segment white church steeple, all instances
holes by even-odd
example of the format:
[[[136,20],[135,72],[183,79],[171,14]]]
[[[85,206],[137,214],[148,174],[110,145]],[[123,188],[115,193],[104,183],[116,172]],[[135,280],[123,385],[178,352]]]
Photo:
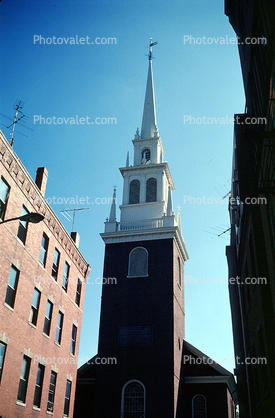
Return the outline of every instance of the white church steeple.
[[[172,192],[175,188],[168,164],[164,159],[164,151],[161,139],[159,135],[156,120],[156,115],[154,91],[152,67],[152,48],[157,42],[152,43],[152,38],[150,38],[149,51],[149,65],[146,89],[141,132],[137,129],[133,140],[134,152],[133,166],[129,164],[129,156],[127,153],[126,167],[119,168],[124,180],[122,205],[120,207],[120,222],[117,222],[115,216],[115,207],[114,198],[111,210],[110,217],[105,224],[105,232],[102,237],[114,233],[119,235],[120,239],[130,239],[129,234],[137,235],[135,231],[139,231],[140,236],[144,237],[148,235],[149,231],[154,231],[153,235],[158,234],[176,233],[180,241],[184,259],[188,258],[185,247],[173,208],[172,196]],[[151,238],[152,232],[149,233]]]
[[[153,43],[151,42],[152,38],[150,38],[149,51],[149,62],[147,82],[145,97],[142,123],[141,134],[141,139],[150,138],[159,136],[158,131],[156,119],[155,105],[154,88],[153,81],[152,58],[152,46],[158,43],[157,42]]]

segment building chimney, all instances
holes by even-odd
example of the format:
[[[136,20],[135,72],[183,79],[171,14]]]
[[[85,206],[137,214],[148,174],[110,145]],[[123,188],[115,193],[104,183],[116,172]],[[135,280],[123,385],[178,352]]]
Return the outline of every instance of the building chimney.
[[[45,195],[46,187],[48,175],[48,172],[46,168],[45,167],[41,167],[37,169],[36,178],[35,182],[38,187],[40,190],[44,198]]]
[[[80,238],[79,234],[76,232],[71,232],[71,237],[75,243],[76,247],[79,248],[79,244]]]

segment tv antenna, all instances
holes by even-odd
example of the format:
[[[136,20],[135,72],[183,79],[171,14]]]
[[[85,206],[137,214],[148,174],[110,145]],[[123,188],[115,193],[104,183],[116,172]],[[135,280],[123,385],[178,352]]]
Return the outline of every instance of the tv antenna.
[[[2,116],[3,116],[13,122],[7,127],[6,125],[2,124],[4,126],[8,129],[12,127],[12,131],[10,135],[11,136],[10,143],[11,147],[13,146],[14,138],[14,132],[17,132],[22,135],[26,137],[28,137],[27,136],[17,131],[15,131],[15,124],[17,123],[21,126],[34,132],[34,130],[33,129],[28,127],[21,123],[19,123],[20,120],[25,123],[26,123],[27,115],[23,114],[22,109],[25,103],[17,99],[14,105],[13,109],[15,110],[15,114],[13,119],[1,113],[0,114]]]
[[[149,55],[148,53],[149,60],[153,60],[151,59],[155,57],[152,56],[152,47],[156,45],[157,44],[159,43],[157,42],[152,42],[152,37],[150,37],[149,44],[150,45],[145,46],[149,48]]]
[[[74,229],[75,215],[75,213],[78,211],[91,209],[90,207],[88,208],[80,208],[68,209],[60,211],[65,218],[70,221],[71,220],[73,220],[72,229],[72,233]],[[66,213],[68,212],[73,212],[73,217],[69,216],[71,215]],[[64,214],[65,212],[67,215],[67,216]]]
[[[215,189],[223,200],[231,194],[231,188],[230,181],[225,177],[227,181],[229,184],[229,186],[227,185],[222,181],[221,183],[218,183],[218,185],[222,193],[222,195],[219,190],[215,187]],[[228,187],[229,187],[229,191],[228,192]]]
[[[204,230],[202,231],[213,235],[214,235],[218,237],[220,237],[224,234],[230,231],[231,227],[228,227],[228,225],[223,225],[227,228],[225,230],[223,226],[209,227],[212,229],[216,231],[217,232],[212,232]],[[225,239],[227,238],[221,237]],[[218,232],[220,233],[217,233]]]

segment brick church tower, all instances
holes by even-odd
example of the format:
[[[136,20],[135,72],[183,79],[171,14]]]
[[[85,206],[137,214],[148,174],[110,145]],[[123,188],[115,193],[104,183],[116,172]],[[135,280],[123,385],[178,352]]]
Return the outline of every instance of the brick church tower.
[[[137,131],[133,141],[134,149],[134,166],[129,166],[129,155],[125,167],[120,168],[124,183],[120,223],[116,219],[116,198],[115,191],[109,219],[105,223],[105,231],[101,235],[105,243],[104,278],[116,278],[116,283],[103,284],[98,353],[98,359],[116,358],[116,363],[96,365],[93,417],[166,417],[175,417],[176,411],[185,325],[184,298],[184,264],[188,257],[181,231],[179,212],[176,220],[172,203],[173,180],[167,162],[163,161],[164,152],[156,121],[152,66],[152,41],[149,50],[149,65],[142,124],[141,132]]]

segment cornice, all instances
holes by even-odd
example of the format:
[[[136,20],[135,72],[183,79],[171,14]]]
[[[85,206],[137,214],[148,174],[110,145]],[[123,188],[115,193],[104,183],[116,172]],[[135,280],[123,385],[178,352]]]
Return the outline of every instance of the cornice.
[[[164,155],[164,151],[162,143],[161,138],[159,135],[158,137],[144,138],[136,138],[132,140],[132,142],[134,146],[138,145],[143,146],[146,144],[152,144],[156,142],[160,145],[162,152]]]
[[[167,177],[171,187],[171,190],[175,190],[175,188],[171,174],[167,161],[162,163],[150,164],[146,164],[135,166],[125,167],[119,168],[119,169],[123,177],[125,172],[137,172],[152,169],[152,171],[161,169],[165,171]]]
[[[212,383],[226,383],[234,401],[238,400],[237,399],[236,384],[233,375],[228,375],[230,376],[186,376],[185,379],[185,383],[188,384],[196,384],[203,383],[207,384]]]
[[[43,221],[46,226],[73,262],[83,276],[84,277],[88,276],[90,269],[89,265],[60,221],[41,193],[39,189],[10,145],[1,131],[0,132],[0,161],[8,172],[10,176],[17,185],[35,211],[41,213],[45,217]]]
[[[105,244],[116,243],[128,242],[139,241],[156,240],[163,239],[175,239],[184,261],[188,261],[188,255],[184,241],[180,234],[177,226],[173,227],[165,227],[137,230],[120,231],[114,232],[102,233],[100,234]]]

